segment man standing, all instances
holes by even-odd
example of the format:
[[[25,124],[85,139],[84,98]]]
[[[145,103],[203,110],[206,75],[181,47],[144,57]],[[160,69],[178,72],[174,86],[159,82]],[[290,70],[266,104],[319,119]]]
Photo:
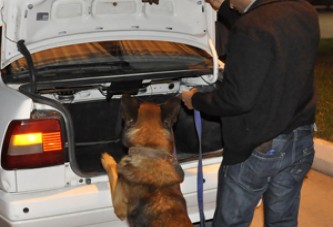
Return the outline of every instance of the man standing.
[[[236,226],[249,226],[252,220],[255,206],[263,195],[265,226],[284,226],[288,227],[297,226],[297,219],[300,200],[300,193],[304,177],[311,167],[314,158],[313,139],[313,125],[315,121],[314,65],[320,37],[318,18],[316,11],[306,0],[231,0],[222,4],[223,0],[206,0],[218,13],[218,21],[231,23],[231,27],[226,48],[226,58],[223,80],[213,92],[201,93],[194,89],[182,92],[182,100],[189,109],[196,109],[205,113],[221,117],[224,146],[223,161],[220,170],[216,209],[213,222],[213,227]]]

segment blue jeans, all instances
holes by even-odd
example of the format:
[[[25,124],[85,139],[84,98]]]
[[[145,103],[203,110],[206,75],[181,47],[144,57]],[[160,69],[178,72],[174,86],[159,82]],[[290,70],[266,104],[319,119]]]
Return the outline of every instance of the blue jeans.
[[[273,139],[271,145],[271,149],[264,152],[255,149],[250,157],[245,161],[241,163],[227,166],[224,165],[220,166],[218,191],[215,214],[212,227],[227,227],[236,226],[238,227],[249,226],[252,220],[255,207],[263,195],[265,226],[292,227],[297,225],[297,220],[300,201],[300,193],[304,177],[311,167],[314,158],[313,137],[313,127],[309,125],[298,128],[288,134],[282,134]]]

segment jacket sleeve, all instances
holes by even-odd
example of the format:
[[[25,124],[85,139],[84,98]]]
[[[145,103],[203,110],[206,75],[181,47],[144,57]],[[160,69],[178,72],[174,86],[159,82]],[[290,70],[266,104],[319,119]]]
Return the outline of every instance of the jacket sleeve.
[[[208,114],[226,117],[227,116],[233,116],[246,113],[254,106],[259,93],[262,90],[264,81],[269,71],[273,56],[271,48],[261,40],[258,38],[254,38],[239,31],[234,32],[230,35],[229,52],[225,66],[223,80],[214,91],[207,93],[197,93],[193,95],[192,100],[193,107],[198,110]]]

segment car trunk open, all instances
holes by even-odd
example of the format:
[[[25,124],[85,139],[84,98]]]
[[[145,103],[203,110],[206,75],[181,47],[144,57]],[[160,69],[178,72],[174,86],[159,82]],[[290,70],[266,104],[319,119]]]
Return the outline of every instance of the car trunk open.
[[[3,70],[2,77],[8,86],[14,87],[19,86],[20,91],[31,98],[37,103],[45,104],[58,112],[57,117],[61,119],[64,127],[64,140],[67,153],[67,159],[70,163],[73,170],[80,176],[89,177],[105,173],[100,162],[100,157],[103,152],[108,152],[118,160],[126,154],[127,150],[122,144],[122,121],[119,111],[121,94],[128,93],[136,97],[141,101],[164,102],[169,98],[179,94],[183,86],[193,86],[201,77],[201,88],[212,89],[214,85],[208,85],[201,76],[211,73],[213,66],[211,56],[202,50],[181,44],[153,41],[117,41],[109,42],[75,45],[45,51],[31,55],[35,66],[28,66],[24,58],[20,59]],[[193,119],[193,112],[182,106],[178,119],[173,129],[176,143],[177,158],[182,162],[197,159],[199,150],[198,141]],[[218,118],[203,115],[203,120],[202,146],[205,157],[221,155],[220,149],[222,148],[220,123]],[[45,111],[48,107],[43,106],[35,108],[33,116],[54,117],[53,111]],[[32,87],[31,75],[29,75],[29,67],[35,67],[38,73],[35,79],[36,83]],[[110,59],[117,58],[113,65]],[[72,49],[81,50],[76,53]]]

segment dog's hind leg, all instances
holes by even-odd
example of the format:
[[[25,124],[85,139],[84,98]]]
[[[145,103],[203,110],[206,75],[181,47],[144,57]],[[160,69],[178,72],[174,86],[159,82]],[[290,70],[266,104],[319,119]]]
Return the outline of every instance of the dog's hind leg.
[[[118,177],[117,164],[113,157],[107,154],[108,153],[103,153],[101,158],[101,162],[103,167],[106,171],[109,179],[109,181],[111,192],[111,196],[115,214],[116,214],[119,219],[123,220],[126,218],[127,214],[127,205],[126,196],[124,195],[123,186],[118,180]]]

